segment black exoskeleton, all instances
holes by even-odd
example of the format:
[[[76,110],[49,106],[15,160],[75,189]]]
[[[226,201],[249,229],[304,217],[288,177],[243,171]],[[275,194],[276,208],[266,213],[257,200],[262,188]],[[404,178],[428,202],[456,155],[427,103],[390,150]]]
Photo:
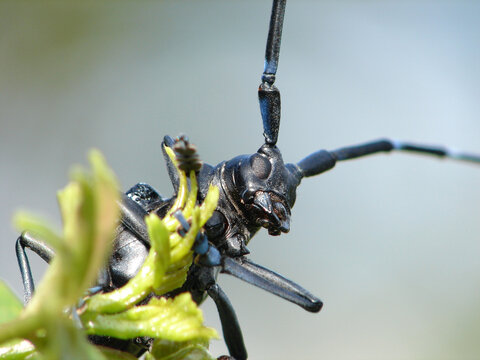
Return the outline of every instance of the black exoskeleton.
[[[254,155],[243,155],[214,166],[204,164],[198,175],[199,201],[203,201],[211,183],[220,189],[217,209],[205,226],[205,232],[214,251],[218,250],[221,259],[206,254],[190,268],[188,277],[183,287],[173,293],[190,292],[197,303],[201,303],[207,294],[214,299],[219,310],[224,333],[231,355],[238,359],[243,359],[247,357],[240,328],[233,309],[228,299],[216,282],[218,271],[228,273],[271,292],[297,304],[309,311],[318,312],[322,306],[321,301],[296,284],[271,271],[252,262],[245,257],[249,252],[246,246],[254,234],[262,227],[266,227],[271,235],[278,235],[289,230],[291,209],[295,200],[295,191],[300,182],[301,174],[294,164],[284,165],[280,151],[274,146],[264,145]],[[123,215],[123,223],[118,232],[113,254],[100,284],[105,291],[122,286],[137,273],[148,253],[149,246],[148,239],[141,234],[142,220],[147,213],[154,212],[161,217],[165,215],[176,195],[169,199],[162,198],[153,188],[146,184],[138,184],[129,190],[121,205]],[[169,173],[175,190],[178,190],[178,177],[174,165],[165,153]],[[175,141],[166,135],[163,146],[174,147]],[[110,344],[112,339],[96,339],[99,344]],[[125,342],[125,347],[131,351],[132,344]],[[119,348],[119,343],[115,340],[115,347]],[[141,225],[131,226],[137,223]]]
[[[258,91],[265,141],[255,154],[238,156],[215,166],[204,164],[201,169],[194,148],[184,136],[176,141],[167,135],[164,139],[163,148],[169,175],[174,188],[173,198],[163,198],[149,185],[140,183],[130,189],[119,204],[122,215],[122,223],[118,230],[114,251],[107,268],[98,280],[104,292],[120,287],[136,274],[146,257],[150,246],[144,219],[150,211],[164,217],[175,198],[179,182],[175,167],[165,152],[165,147],[174,148],[184,165],[197,171],[199,187],[198,200],[203,201],[210,184],[216,185],[221,190],[217,209],[205,226],[204,231],[207,239],[194,249],[199,259],[191,266],[186,283],[172,293],[188,291],[197,303],[201,303],[208,294],[215,302],[220,316],[225,340],[231,355],[238,360],[247,359],[247,354],[239,324],[231,303],[216,281],[218,273],[227,273],[268,291],[300,306],[311,312],[319,312],[323,303],[300,286],[276,273],[252,262],[247,258],[249,241],[261,227],[266,228],[271,236],[289,232],[291,211],[295,201],[297,188],[303,178],[318,175],[334,167],[336,162],[394,150],[414,152],[472,162],[480,163],[480,155],[453,151],[445,148],[420,145],[384,139],[330,151],[322,150],[313,153],[297,163],[284,163],[281,152],[276,145],[278,138],[280,122],[280,92],[274,85],[279,56],[282,29],[286,0],[274,0],[266,49],[264,73]],[[17,254],[25,288],[25,301],[29,300],[35,290],[25,250],[27,246],[48,262],[54,254],[48,247],[26,234],[22,234],[16,244]],[[128,341],[95,336],[92,341],[101,344],[128,351],[138,356],[149,346],[150,339],[139,338]],[[179,212],[177,217],[187,231],[188,223]]]

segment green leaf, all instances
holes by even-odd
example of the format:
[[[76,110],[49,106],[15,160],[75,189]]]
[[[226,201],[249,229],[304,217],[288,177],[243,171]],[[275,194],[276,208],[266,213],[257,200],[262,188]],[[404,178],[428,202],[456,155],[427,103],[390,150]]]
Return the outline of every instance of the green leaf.
[[[51,360],[55,359],[84,360],[135,359],[130,354],[94,346],[87,341],[86,333],[128,339],[145,336],[164,340],[155,346],[155,354],[148,359],[193,360],[212,360],[207,348],[208,340],[219,337],[216,331],[203,325],[203,314],[188,292],[172,298],[152,297],[147,304],[137,305],[153,292],[161,296],[180,287],[184,282],[193,260],[192,245],[203,224],[210,217],[218,199],[218,188],[210,188],[203,206],[196,205],[198,188],[194,172],[190,172],[190,189],[185,172],[179,171],[180,187],[175,204],[163,219],[151,214],[146,219],[151,245],[149,254],[139,273],[124,286],[109,293],[87,296],[83,305],[78,305],[78,300],[93,283],[110,253],[115,229],[118,223],[118,187],[114,176],[99,153],[95,151],[90,153],[91,173],[78,169],[72,173],[72,182],[58,195],[63,221],[63,234],[59,235],[42,220],[26,215],[19,215],[16,219],[17,224],[30,231],[55,249],[55,256],[52,260],[43,281],[38,286],[34,296],[25,309],[4,284],[0,283],[0,322],[7,322],[0,330],[0,358]],[[191,224],[190,229],[183,238],[177,231],[180,222],[171,213],[176,209],[180,209]],[[76,321],[72,313],[79,316],[81,324]]]
[[[137,357],[134,356],[128,353],[117,350],[110,348],[99,346],[99,349],[106,358],[106,359],[111,360],[137,360]]]
[[[117,182],[100,153],[94,151],[90,153],[91,172],[76,170],[69,185],[58,195],[64,226],[62,235],[58,235],[45,222],[34,217],[22,214],[16,217],[16,223],[30,231],[55,249],[55,255],[42,281],[37,287],[35,294],[24,310],[19,302],[14,302],[4,287],[0,286],[0,315],[11,322],[0,327],[0,337],[2,357],[15,358],[24,358],[28,355],[39,359],[106,360],[105,356],[93,345],[88,342],[83,329],[73,320],[70,314],[77,311],[76,306],[78,300],[95,281],[110,252],[115,229],[118,223],[118,207],[116,202],[119,197]],[[29,339],[31,343],[16,340],[20,338]],[[4,317],[3,312],[9,314]]]
[[[170,264],[170,256],[169,233],[162,221],[156,214],[151,214],[145,218],[151,243],[151,248],[146,260],[135,277],[131,279],[122,287],[108,293],[94,295],[86,300],[87,307],[81,317],[84,324],[91,315],[89,313],[109,314],[118,313],[127,310],[144,299],[157,288],[166,280],[165,273]]]
[[[52,230],[52,226],[49,225],[47,221],[29,213],[25,212],[19,212],[14,215],[13,223],[15,227],[21,231],[27,231],[35,235],[36,238],[43,241],[52,247],[56,251],[65,249],[62,238],[56,231]]]
[[[0,324],[10,321],[17,317],[23,309],[23,305],[20,301],[7,285],[4,281],[0,280]]]
[[[51,359],[86,360],[105,360],[107,359],[97,347],[89,343],[83,330],[79,328],[77,328],[71,320],[67,318],[62,318],[52,322],[46,327],[48,337],[45,343],[39,349],[45,359]]]
[[[25,359],[35,351],[33,344],[26,340],[20,340],[16,339],[3,344],[0,347],[0,358],[3,360],[16,360]]]
[[[160,286],[164,278],[165,273],[170,264],[170,250],[169,233],[162,221],[156,214],[153,213],[146,217],[145,221],[147,226],[152,248],[151,251],[155,251],[155,266],[156,268],[154,272],[153,288],[152,290]]]
[[[208,351],[208,343],[195,341],[177,342],[173,342],[165,340],[155,340],[152,349],[146,357],[146,360],[216,360],[216,358],[212,357]]]
[[[103,315],[96,313],[86,313],[82,318],[88,333],[97,335],[110,336],[123,339],[128,339],[141,336],[145,336],[175,341],[202,340],[208,340],[212,338],[218,338],[218,334],[214,329],[203,326],[203,316],[201,311],[192,299],[190,293],[183,293],[172,299],[160,298],[152,298],[147,305],[137,306],[120,313]]]

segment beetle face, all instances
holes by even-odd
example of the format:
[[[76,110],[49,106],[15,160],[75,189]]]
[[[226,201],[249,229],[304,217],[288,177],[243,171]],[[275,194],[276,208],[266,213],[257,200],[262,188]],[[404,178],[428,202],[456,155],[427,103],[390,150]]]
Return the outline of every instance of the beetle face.
[[[263,227],[267,229],[270,235],[279,235],[288,232],[290,227],[291,208],[295,202],[296,188],[300,181],[292,174],[292,170],[284,164],[280,151],[276,146],[263,145],[256,153],[237,157],[225,163],[222,182],[228,187],[232,202],[245,216],[250,225],[256,227]]]
[[[252,203],[247,203],[246,206],[251,215],[252,218],[256,225],[261,226],[267,229],[270,235],[280,235],[282,232],[287,233],[290,229],[290,219],[291,213],[290,208],[283,198],[279,197],[276,193],[259,190],[255,195]]]

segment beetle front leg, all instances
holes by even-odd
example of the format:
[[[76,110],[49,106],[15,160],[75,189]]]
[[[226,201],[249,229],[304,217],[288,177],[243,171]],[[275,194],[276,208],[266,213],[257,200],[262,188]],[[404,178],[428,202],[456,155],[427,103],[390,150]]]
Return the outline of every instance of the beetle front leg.
[[[208,288],[207,291],[208,295],[214,300],[220,317],[222,328],[224,338],[230,353],[236,360],[242,360],[247,359],[247,353],[239,323],[234,309],[226,294],[222,290],[219,285],[215,283]],[[225,356],[218,359],[226,359],[230,358]]]
[[[24,287],[24,303],[27,304],[33,295],[35,287],[28,258],[25,249],[27,247],[42,258],[45,262],[49,263],[54,256],[54,251],[44,243],[36,239],[26,232],[23,232],[16,242],[16,254],[21,274]]]

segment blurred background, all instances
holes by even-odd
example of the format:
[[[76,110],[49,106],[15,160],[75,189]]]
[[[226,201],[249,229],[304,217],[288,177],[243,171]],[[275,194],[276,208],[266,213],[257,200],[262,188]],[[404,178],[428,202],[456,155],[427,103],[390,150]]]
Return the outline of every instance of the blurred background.
[[[211,164],[257,150],[263,141],[257,97],[271,6],[271,1],[27,1],[0,1],[0,242],[0,277],[6,279],[20,297],[23,291],[13,247],[19,232],[10,225],[14,210],[29,209],[60,225],[55,193],[67,183],[70,165],[84,162],[88,148],[99,147],[117,174],[124,190],[143,180],[167,196],[172,191],[159,147],[164,134],[187,133],[198,148],[202,159]],[[219,280],[235,307],[240,320],[251,359],[480,359],[480,166],[402,154],[376,156],[340,164],[332,171],[317,178],[305,179],[298,192],[289,234],[271,238],[263,230],[250,242],[251,258],[301,284],[325,302],[320,314],[313,314],[224,274]],[[291,1],[287,5],[277,84],[282,93],[282,122],[278,146],[282,149],[285,161],[294,162],[320,148],[332,149],[385,136],[431,144],[439,143],[480,153],[480,2],[471,1]],[[220,330],[218,316],[211,300],[203,304],[207,324]],[[227,352],[222,339],[210,347],[216,356]],[[39,280],[45,267],[33,254],[32,261]]]

